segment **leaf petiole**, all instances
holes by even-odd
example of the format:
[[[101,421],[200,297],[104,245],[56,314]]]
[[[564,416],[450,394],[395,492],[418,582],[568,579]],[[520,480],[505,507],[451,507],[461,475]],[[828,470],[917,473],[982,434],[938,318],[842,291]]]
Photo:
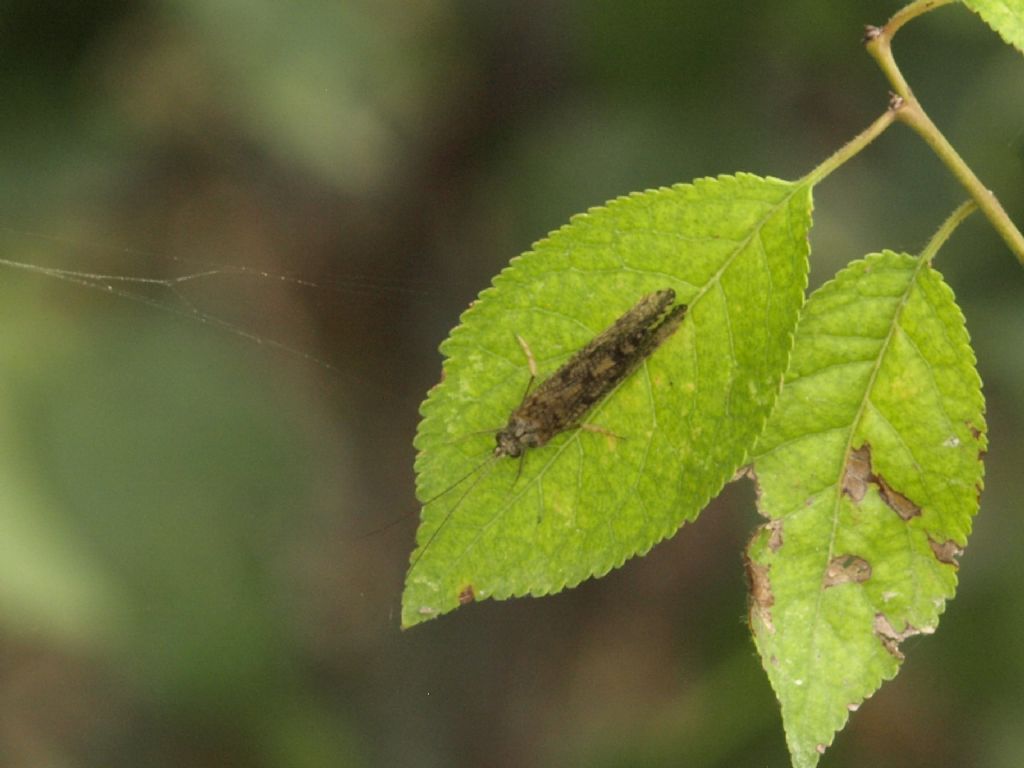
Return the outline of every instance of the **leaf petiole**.
[[[919,258],[922,262],[929,263],[936,254],[962,222],[977,209],[977,205],[971,199],[961,204],[942,224],[922,251]]]
[[[888,128],[896,120],[896,113],[894,109],[890,108],[873,122],[866,129],[849,141],[819,165],[813,169],[800,180],[801,184],[813,187],[846,162],[854,157]]]

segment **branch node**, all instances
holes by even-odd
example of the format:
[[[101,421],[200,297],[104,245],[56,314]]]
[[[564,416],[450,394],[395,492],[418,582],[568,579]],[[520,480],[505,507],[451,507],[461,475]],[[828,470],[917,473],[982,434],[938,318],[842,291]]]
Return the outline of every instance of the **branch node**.
[[[883,28],[872,25],[865,25],[861,43],[867,44],[881,36],[883,32]]]

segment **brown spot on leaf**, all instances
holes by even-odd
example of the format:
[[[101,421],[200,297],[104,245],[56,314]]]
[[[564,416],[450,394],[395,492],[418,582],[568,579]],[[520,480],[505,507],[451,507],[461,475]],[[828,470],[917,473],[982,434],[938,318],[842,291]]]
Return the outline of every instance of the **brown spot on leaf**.
[[[929,537],[929,543],[937,560],[943,563],[958,567],[958,562],[956,558],[963,554],[963,549],[957,545],[955,541],[951,540],[947,540],[943,542],[937,542]]]
[[[872,466],[870,445],[866,443],[861,447],[853,450],[849,454],[843,480],[843,491],[855,502],[860,502],[866,494],[869,484],[873,483],[877,485],[881,499],[906,522],[922,514],[920,507],[890,485],[882,476],[875,474]]]
[[[908,521],[913,518],[921,515],[921,509],[906,497],[891,487],[881,476],[876,477],[880,490],[883,501],[901,517],[904,521]]]
[[[980,429],[971,422],[967,421],[966,425],[970,431],[975,440],[977,440],[981,437],[981,433]]]
[[[748,477],[756,482],[756,477],[755,477],[752,465],[745,465],[736,470],[729,482],[736,482],[746,477]]]
[[[755,507],[760,514],[766,517],[771,517],[762,508],[762,495],[763,491],[756,472],[756,467],[753,465],[749,465],[747,469],[747,476],[750,478],[754,485],[755,499]]]
[[[466,605],[475,601],[475,597],[474,589],[472,585],[467,585],[461,589],[458,596],[458,601],[460,605]]]
[[[783,546],[783,535],[782,531],[783,523],[782,519],[776,519],[768,523],[767,527],[770,532],[767,544],[769,548],[773,553],[778,551]]]
[[[830,562],[823,578],[823,587],[827,589],[845,583],[861,583],[867,581],[871,575],[871,565],[865,560],[857,556],[848,554],[835,557]]]
[[[901,662],[905,658],[899,648],[899,644],[908,637],[923,633],[929,633],[934,630],[918,629],[908,623],[904,631],[898,632],[884,614],[876,612],[873,624],[873,628],[888,652]]]
[[[769,576],[770,566],[756,562],[744,554],[744,563],[748,584],[750,619],[752,623],[758,618],[769,632],[774,633],[775,629],[772,621],[770,608],[774,603],[774,597],[772,593]]]
[[[866,444],[860,448],[852,450],[847,459],[843,480],[842,490],[855,502],[860,502],[865,496],[868,485],[873,478],[871,469],[870,446]]]

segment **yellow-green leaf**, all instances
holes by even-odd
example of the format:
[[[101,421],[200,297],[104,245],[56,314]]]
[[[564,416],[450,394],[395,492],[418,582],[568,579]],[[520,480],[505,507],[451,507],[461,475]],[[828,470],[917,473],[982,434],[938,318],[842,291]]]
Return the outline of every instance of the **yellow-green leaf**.
[[[510,264],[467,312],[444,344],[443,380],[425,400],[417,438],[417,493],[425,504],[403,596],[402,625],[411,626],[475,599],[548,594],[609,571],[673,533],[683,522],[693,519],[743,461],[777,397],[805,288],[811,201],[809,186],[742,174],[631,195],[580,216]],[[490,457],[496,431],[521,401],[530,376],[517,334],[529,344],[544,378],[647,293],[670,287],[689,309],[681,328],[584,419],[606,432],[571,430],[526,453],[524,461]]]
[[[926,260],[886,251],[852,264],[810,298],[801,317],[791,363],[780,399],[754,453],[760,511],[769,518],[748,547],[748,571],[752,586],[751,623],[764,666],[780,703],[788,743],[797,768],[813,766],[853,709],[899,670],[901,641],[911,635],[932,633],[956,586],[957,558],[966,544],[981,487],[985,426],[981,385],[961,313],[948,286]]]
[[[974,11],[1008,43],[1012,45],[1020,51],[1024,53],[1024,0],[963,0],[964,4]]]

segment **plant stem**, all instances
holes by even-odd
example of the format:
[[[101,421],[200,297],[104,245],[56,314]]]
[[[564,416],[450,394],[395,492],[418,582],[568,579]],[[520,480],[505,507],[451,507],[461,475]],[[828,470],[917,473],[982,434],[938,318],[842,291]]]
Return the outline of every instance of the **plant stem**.
[[[956,0],[915,0],[893,15],[885,27],[887,33],[890,40],[894,37],[897,31],[905,24],[918,16],[942,6],[956,2]]]
[[[907,102],[898,111],[899,118],[917,132],[947,166],[968,192],[989,221],[1020,261],[1024,265],[1024,235],[1018,230],[993,192],[985,186],[923,110],[915,99]]]
[[[950,2],[952,0],[918,0],[899,11],[884,28],[869,27],[865,38],[867,51],[876,61],[889,81],[898,99],[892,109],[896,117],[917,132],[955,176],[1022,264],[1024,264],[1024,236],[1014,224],[994,194],[984,185],[928,116],[900,72],[891,51],[891,40],[896,31],[908,21],[923,13]]]
[[[976,203],[971,199],[961,204],[943,223],[922,251],[920,255],[920,260],[926,263],[931,261],[939,250],[962,222],[966,218],[977,209]]]
[[[897,114],[895,110],[890,108],[873,122],[870,126],[844,145],[818,166],[810,171],[800,182],[812,186],[819,182],[858,153],[892,124],[896,118]]]

